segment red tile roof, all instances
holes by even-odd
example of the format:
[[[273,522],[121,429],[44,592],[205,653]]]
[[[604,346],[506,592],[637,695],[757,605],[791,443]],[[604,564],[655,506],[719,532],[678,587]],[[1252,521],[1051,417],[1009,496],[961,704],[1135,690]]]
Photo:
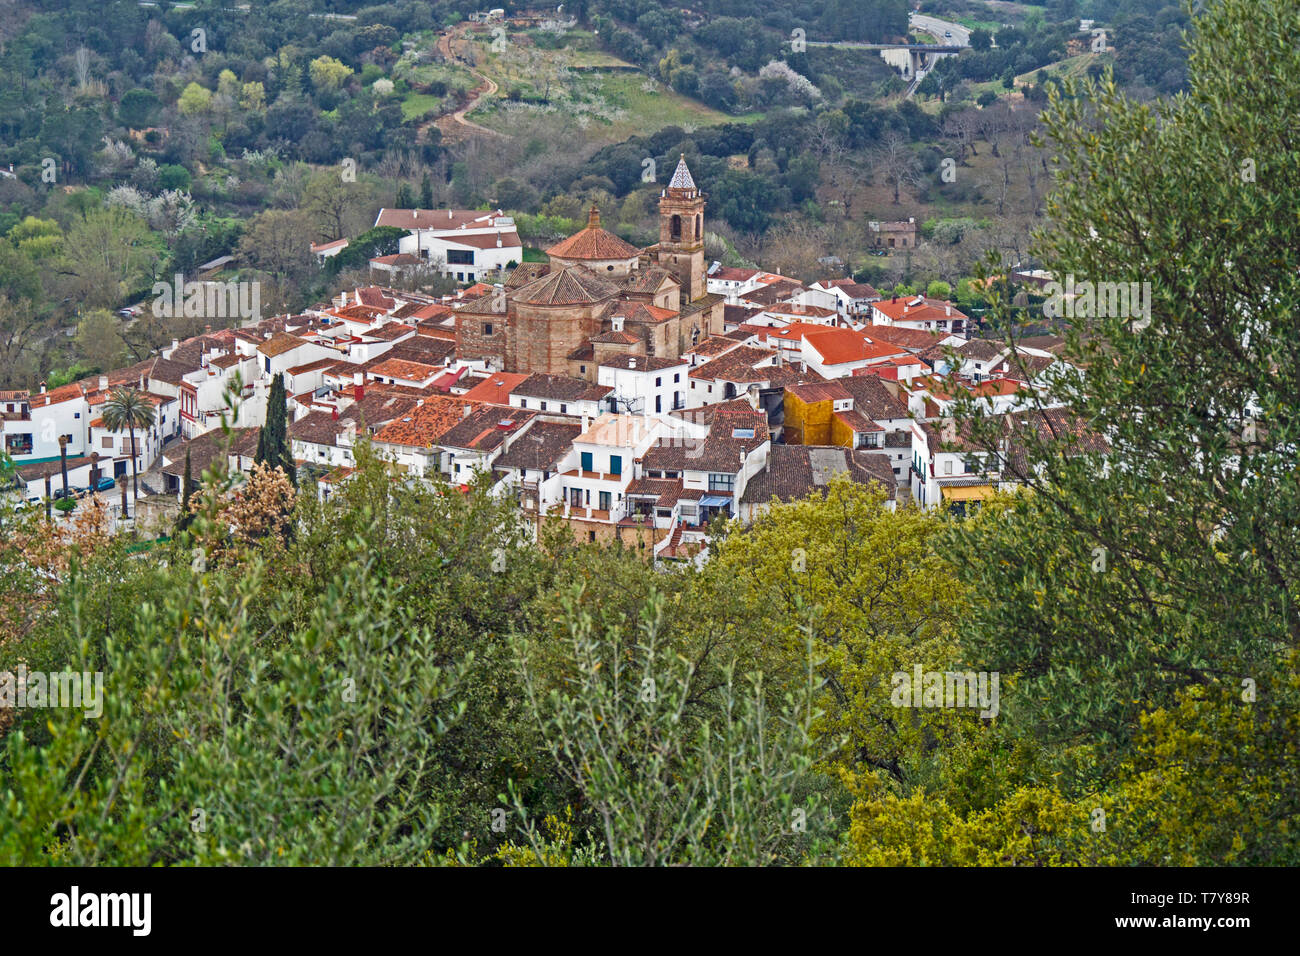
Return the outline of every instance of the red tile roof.
[[[640,250],[624,240],[600,227],[600,220],[598,208],[594,205],[590,208],[588,226],[546,250],[547,254],[554,258],[584,260],[611,260],[630,259],[639,256]]]
[[[508,405],[511,392],[521,383],[530,377],[527,373],[516,373],[498,372],[490,375],[462,395],[465,400],[491,403],[497,405]]]
[[[436,396],[424,399],[424,404],[411,410],[408,414],[390,422],[377,432],[374,441],[412,447],[429,447],[437,443],[444,434],[460,422],[464,415],[463,408],[473,408],[472,404],[456,397]]]

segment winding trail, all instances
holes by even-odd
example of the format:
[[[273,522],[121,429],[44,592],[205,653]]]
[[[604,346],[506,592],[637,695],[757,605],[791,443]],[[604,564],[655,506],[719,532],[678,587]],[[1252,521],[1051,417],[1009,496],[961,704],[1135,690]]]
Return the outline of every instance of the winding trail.
[[[444,141],[456,141],[475,134],[501,138],[507,138],[503,134],[467,119],[466,115],[482,104],[484,100],[496,95],[499,90],[498,84],[473,66],[455,49],[454,42],[459,39],[462,43],[471,42],[463,37],[465,26],[459,25],[440,35],[436,45],[446,62],[465,66],[480,82],[472,92],[472,97],[463,108],[436,118],[431,122],[441,131]],[[421,124],[419,135],[423,137],[429,123]]]

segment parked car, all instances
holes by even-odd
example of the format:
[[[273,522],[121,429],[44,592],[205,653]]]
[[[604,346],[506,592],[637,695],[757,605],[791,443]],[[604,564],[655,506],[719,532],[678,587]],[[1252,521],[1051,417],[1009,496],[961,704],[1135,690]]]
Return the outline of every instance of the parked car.
[[[77,498],[84,494],[87,490],[87,488],[70,485],[66,488],[60,487],[54,491],[53,498],[57,500],[65,498]]]
[[[116,483],[114,478],[110,476],[100,478],[95,484],[93,489],[96,491],[103,491],[115,487]]]
[[[947,39],[951,39],[953,35],[950,31],[945,31],[944,37]]]

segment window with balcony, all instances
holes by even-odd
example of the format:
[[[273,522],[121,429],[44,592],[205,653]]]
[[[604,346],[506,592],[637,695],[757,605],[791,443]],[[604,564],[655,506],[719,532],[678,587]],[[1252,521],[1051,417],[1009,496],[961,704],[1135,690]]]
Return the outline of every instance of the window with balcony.
[[[610,455],[610,475],[621,475],[621,456],[615,455]]]
[[[582,452],[580,455],[580,467],[582,472],[590,472],[594,471],[593,464],[593,455],[589,452]]]

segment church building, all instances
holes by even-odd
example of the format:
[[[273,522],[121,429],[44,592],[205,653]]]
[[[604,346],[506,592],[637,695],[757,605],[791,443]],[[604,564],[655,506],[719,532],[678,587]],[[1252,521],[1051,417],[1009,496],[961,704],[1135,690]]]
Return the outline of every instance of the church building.
[[[683,156],[659,200],[660,242],[641,250],[601,227],[599,212],[593,205],[585,228],[548,249],[548,263],[524,263],[514,270],[504,285],[459,309],[456,318],[457,355],[463,360],[481,360],[494,370],[562,375],[596,381],[598,366],[635,356],[673,361],[703,338],[723,332],[724,296],[708,293],[704,253],[704,211],[707,197],[696,186]]]

